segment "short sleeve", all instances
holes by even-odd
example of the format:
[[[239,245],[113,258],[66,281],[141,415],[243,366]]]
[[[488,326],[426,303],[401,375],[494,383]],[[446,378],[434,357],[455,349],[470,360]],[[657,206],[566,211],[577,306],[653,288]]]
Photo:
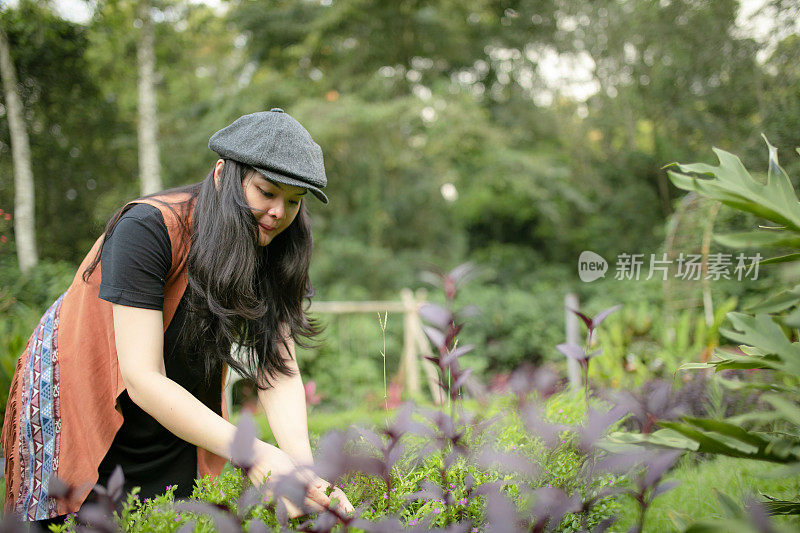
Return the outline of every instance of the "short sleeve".
[[[163,310],[164,288],[172,260],[170,239],[160,210],[148,204],[134,204],[120,218],[107,236],[101,252],[101,281],[99,295],[101,299],[114,303],[133,307]]]

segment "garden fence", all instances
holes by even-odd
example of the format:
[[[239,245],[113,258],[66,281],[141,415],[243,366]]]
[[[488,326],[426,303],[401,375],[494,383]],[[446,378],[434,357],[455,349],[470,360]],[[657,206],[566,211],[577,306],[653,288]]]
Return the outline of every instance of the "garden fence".
[[[315,314],[347,315],[352,314],[403,314],[403,343],[400,367],[397,371],[408,393],[413,397],[421,394],[421,388],[419,371],[421,365],[432,399],[437,405],[443,403],[444,397],[438,383],[437,371],[433,364],[423,357],[432,353],[430,344],[422,329],[422,324],[419,314],[419,308],[426,303],[427,292],[423,289],[419,289],[415,292],[407,288],[400,290],[400,300],[372,301],[312,301],[309,312]],[[235,384],[244,378],[230,368],[225,389],[229,409],[232,404],[232,392]],[[240,349],[237,345],[232,348],[234,355]]]

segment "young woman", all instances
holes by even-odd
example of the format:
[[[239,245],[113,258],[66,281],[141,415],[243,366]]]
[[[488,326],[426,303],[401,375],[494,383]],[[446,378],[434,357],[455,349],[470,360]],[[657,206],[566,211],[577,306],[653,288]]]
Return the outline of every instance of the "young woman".
[[[255,484],[268,475],[292,474],[311,482],[307,503],[328,506],[327,483],[296,467],[311,466],[304,392],[294,353],[294,344],[319,332],[303,311],[303,298],[312,294],[308,276],[312,239],[305,203],[308,191],[327,204],[322,188],[327,184],[321,149],[298,122],[279,109],[243,116],[213,135],[208,146],[220,156],[205,181],[134,200],[117,211],[83,262],[68,290],[45,313],[18,361],[3,427],[2,443],[6,460],[5,508],[33,521],[58,518],[80,509],[96,482],[105,483],[116,465],[122,465],[127,489],[142,486],[141,499],[163,493],[168,485],[177,485],[175,497],[188,497],[198,475],[217,475],[226,461],[235,428],[228,420],[223,394],[227,366],[259,384],[258,397],[279,447],[256,441],[255,465],[248,473]],[[47,498],[48,483],[56,475],[74,488],[70,500]],[[347,512],[353,507],[338,488],[331,494]],[[241,348],[232,356],[232,345]]]

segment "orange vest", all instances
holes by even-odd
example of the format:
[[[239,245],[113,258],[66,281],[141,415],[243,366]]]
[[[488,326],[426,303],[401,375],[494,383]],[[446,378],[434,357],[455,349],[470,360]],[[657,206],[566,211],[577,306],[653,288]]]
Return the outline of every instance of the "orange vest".
[[[41,520],[77,511],[99,478],[98,469],[123,421],[116,399],[125,389],[117,358],[111,303],[98,297],[101,278],[101,268],[99,262],[87,283],[82,280],[82,273],[100,250],[103,238],[102,234],[83,261],[69,288],[45,314],[30,339],[17,364],[9,395],[2,433],[2,444],[5,456],[5,509],[22,514],[23,520]],[[147,203],[161,210],[172,246],[172,265],[164,287],[163,326],[166,332],[189,282],[185,263],[190,242],[182,243],[179,220],[167,206],[146,197],[128,203]],[[197,462],[200,475],[218,475],[227,460],[198,447]],[[71,501],[56,501],[46,497],[48,480],[54,474],[75,489]],[[195,202],[179,203],[190,199],[189,193],[170,193],[155,197],[170,203],[190,224]],[[227,419],[224,384],[227,371],[223,373],[222,416]]]

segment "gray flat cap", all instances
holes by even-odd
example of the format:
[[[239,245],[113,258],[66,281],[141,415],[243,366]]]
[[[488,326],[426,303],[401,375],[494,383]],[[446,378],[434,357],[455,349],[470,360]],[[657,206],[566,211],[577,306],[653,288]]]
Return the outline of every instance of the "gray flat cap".
[[[255,113],[242,116],[228,126],[216,132],[209,140],[209,148],[225,159],[231,159],[251,166],[266,178],[272,181],[308,189],[324,203],[328,204],[328,198],[321,190],[327,184],[322,151],[319,145],[315,143],[306,129],[296,120],[279,108],[274,108],[269,111]]]

